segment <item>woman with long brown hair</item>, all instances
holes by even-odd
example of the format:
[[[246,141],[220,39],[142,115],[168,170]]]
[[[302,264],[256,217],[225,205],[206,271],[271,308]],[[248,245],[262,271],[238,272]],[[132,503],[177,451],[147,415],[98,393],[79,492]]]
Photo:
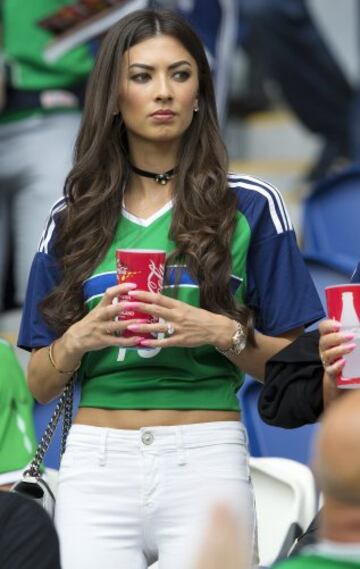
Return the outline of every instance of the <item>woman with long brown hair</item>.
[[[85,109],[76,147],[74,166],[67,179],[63,198],[54,206],[33,263],[18,345],[32,351],[28,374],[29,386],[37,400],[45,403],[58,395],[76,368],[81,378],[81,401],[60,467],[56,515],[64,569],[129,567],[141,569],[159,558],[161,568],[185,568],[191,527],[214,497],[230,500],[235,510],[248,516],[251,539],[256,550],[256,528],[248,462],[246,438],[236,395],[246,372],[262,379],[266,360],[297,336],[306,324],[323,316],[322,308],[298,250],[292,226],[279,193],[272,186],[250,177],[228,174],[226,152],[219,131],[210,72],[202,44],[187,23],[170,11],[136,11],[119,21],[104,39],[88,87]],[[116,284],[115,252],[118,248],[166,250],[167,267],[162,295],[138,291],[133,284]],[[124,292],[130,294],[139,310],[160,319],[157,323],[118,320],[117,315],[128,307],[126,302],[115,302]],[[157,338],[141,341],[141,334],[151,331]],[[122,335],[125,329],[133,332],[131,339]]]

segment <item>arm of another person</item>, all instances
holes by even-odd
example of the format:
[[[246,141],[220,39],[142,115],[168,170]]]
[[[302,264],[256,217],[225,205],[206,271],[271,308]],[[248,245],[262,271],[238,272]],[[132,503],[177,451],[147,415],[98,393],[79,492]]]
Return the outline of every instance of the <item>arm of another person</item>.
[[[343,392],[336,387],[336,377],[344,365],[343,357],[349,350],[349,340],[340,330],[340,323],[330,320],[323,320],[319,326],[319,330],[305,333],[300,336],[292,343],[270,358],[266,363],[265,382],[259,398],[258,406],[260,415],[266,423],[285,428],[293,428],[317,421],[325,408]],[[324,370],[323,363],[327,363]]]

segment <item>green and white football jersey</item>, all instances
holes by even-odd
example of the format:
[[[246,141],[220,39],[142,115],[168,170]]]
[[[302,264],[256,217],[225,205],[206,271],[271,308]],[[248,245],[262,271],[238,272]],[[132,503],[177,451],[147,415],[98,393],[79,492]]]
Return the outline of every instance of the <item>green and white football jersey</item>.
[[[323,317],[323,310],[315,289],[298,249],[293,229],[281,197],[275,188],[251,177],[229,175],[229,190],[236,193],[239,205],[236,228],[232,240],[232,276],[229,287],[239,301],[253,307],[257,315],[257,328],[265,334],[276,335]],[[87,353],[83,359],[80,372],[82,387],[80,406],[122,409],[188,409],[239,410],[237,392],[243,381],[243,372],[212,346],[205,345],[197,348],[167,348],[152,350],[130,350],[111,348]],[[96,306],[107,288],[116,284],[116,265],[115,252],[117,248],[144,249],[161,249],[171,253],[175,244],[168,238],[172,217],[172,202],[145,221],[123,210],[110,248],[102,261],[83,285],[83,298],[89,311]],[[52,249],[57,216],[66,205],[61,199],[53,208],[32,267],[18,344],[26,349],[49,345],[57,336],[43,321],[38,305],[59,281],[60,276]],[[199,306],[199,288],[188,272],[186,266],[182,266],[175,297],[194,306]],[[175,267],[167,266],[163,295],[174,294]]]

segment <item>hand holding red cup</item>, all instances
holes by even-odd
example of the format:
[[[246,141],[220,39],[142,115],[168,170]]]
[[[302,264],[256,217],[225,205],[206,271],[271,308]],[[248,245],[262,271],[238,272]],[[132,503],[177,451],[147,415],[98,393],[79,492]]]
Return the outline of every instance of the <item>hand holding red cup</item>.
[[[162,250],[128,249],[117,249],[116,254],[117,282],[121,284],[128,282],[136,284],[137,286],[136,290],[156,293],[160,293],[162,289],[164,276],[166,257],[166,252]],[[138,311],[127,306],[119,315],[120,320],[142,319],[150,324],[158,321],[152,316]],[[119,301],[126,301],[127,303],[136,302],[131,296],[126,295],[119,298]],[[152,334],[147,333],[141,333],[142,340],[155,338]],[[133,337],[135,334],[129,330],[125,330],[122,335],[124,337]]]
[[[343,355],[345,362],[341,370],[338,374],[336,380],[337,387],[342,388],[353,388],[360,387],[360,284],[345,284],[326,287],[325,290],[328,313],[329,318],[336,320],[341,324],[341,332],[346,334],[350,338],[352,343],[349,347],[352,350]]]

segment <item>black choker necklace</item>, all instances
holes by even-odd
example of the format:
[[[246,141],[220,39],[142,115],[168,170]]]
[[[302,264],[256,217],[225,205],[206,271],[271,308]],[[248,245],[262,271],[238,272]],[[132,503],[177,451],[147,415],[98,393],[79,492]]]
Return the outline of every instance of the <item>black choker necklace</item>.
[[[142,176],[154,179],[154,181],[162,185],[166,185],[168,181],[173,178],[177,171],[177,169],[175,168],[169,170],[163,173],[156,173],[148,171],[143,170],[134,166],[134,165],[130,164],[132,171],[141,176]]]

